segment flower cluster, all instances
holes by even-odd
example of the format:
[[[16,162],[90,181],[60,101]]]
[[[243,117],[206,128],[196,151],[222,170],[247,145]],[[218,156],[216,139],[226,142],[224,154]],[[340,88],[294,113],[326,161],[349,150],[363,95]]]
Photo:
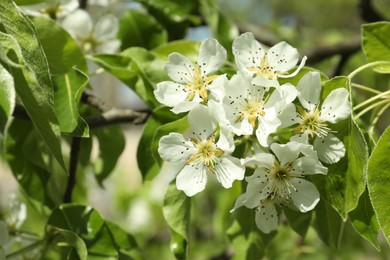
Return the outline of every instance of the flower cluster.
[[[198,60],[194,63],[179,53],[170,54],[165,69],[171,80],[158,83],[154,92],[156,99],[162,104],[171,108],[174,113],[188,112],[189,130],[188,134],[171,133],[161,138],[158,151],[162,159],[169,162],[182,162],[183,166],[176,179],[177,188],[184,191],[187,196],[193,196],[205,188],[208,175],[214,175],[224,188],[229,188],[235,180],[243,180],[245,176],[245,168],[250,167],[255,169],[253,175],[246,177],[247,186],[245,192],[238,197],[232,211],[242,206],[256,210],[255,221],[258,228],[267,234],[277,228],[278,222],[276,206],[288,207],[301,212],[313,210],[320,198],[319,192],[314,184],[306,178],[314,174],[326,175],[329,169],[322,163],[329,164],[337,163],[345,154],[345,146],[332,129],[334,124],[349,117],[351,113],[348,90],[341,88],[331,91],[326,98],[322,98],[321,78],[319,72],[309,72],[302,76],[296,86],[289,83],[281,84],[279,78],[295,77],[305,64],[306,56],[302,59],[298,67],[299,55],[297,50],[285,42],[279,43],[267,50],[255,39],[252,33],[245,33],[234,40],[232,49],[237,69],[236,75],[217,74],[227,56],[226,50],[214,39],[204,40],[200,46]],[[247,148],[240,159],[232,156],[236,143],[246,143]],[[278,138],[283,134],[284,138]]]

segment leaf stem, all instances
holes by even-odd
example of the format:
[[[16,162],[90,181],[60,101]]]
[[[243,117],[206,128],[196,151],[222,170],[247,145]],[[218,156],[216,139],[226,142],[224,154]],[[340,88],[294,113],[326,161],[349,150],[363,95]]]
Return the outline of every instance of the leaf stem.
[[[357,105],[353,108],[353,111],[355,111],[371,103],[376,100],[381,98],[387,95],[390,95],[390,90],[386,91],[374,96],[367,100]],[[386,101],[385,99],[384,101]]]
[[[374,61],[376,62],[371,62],[364,65],[358,68],[353,71],[347,76],[350,80],[359,73],[364,70],[368,68],[380,65],[390,65],[390,62],[388,61]]]
[[[357,119],[366,113],[370,110],[376,107],[386,103],[390,101],[387,100],[384,100],[377,102],[366,108],[357,114],[354,118],[355,121]]]
[[[372,135],[374,130],[374,126],[375,126],[379,119],[386,110],[390,107],[390,103],[388,103],[388,104],[384,106],[379,110],[369,127],[368,131],[369,135]]]
[[[39,240],[21,249],[7,255],[6,258],[7,259],[15,257],[21,255],[34,249],[42,244],[45,240],[46,239],[41,239],[43,240]]]
[[[359,84],[355,83],[351,83],[351,86],[358,89],[364,90],[368,92],[371,92],[375,94],[381,94],[382,92],[366,86]]]

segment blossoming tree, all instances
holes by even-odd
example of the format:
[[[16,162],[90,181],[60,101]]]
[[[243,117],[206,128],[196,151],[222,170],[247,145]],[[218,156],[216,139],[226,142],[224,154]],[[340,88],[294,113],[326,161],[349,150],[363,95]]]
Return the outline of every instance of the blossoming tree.
[[[0,7],[0,138],[4,158],[19,185],[21,198],[15,199],[0,221],[0,259],[28,256],[39,259],[151,259],[156,256],[148,254],[150,244],[108,218],[104,218],[77,194],[86,189],[80,183],[80,178],[92,164],[95,178],[101,186],[113,170],[124,147],[123,130],[118,123],[144,124],[137,152],[138,167],[145,181],[168,173],[174,176],[166,190],[161,210],[170,232],[170,256],[180,259],[207,259],[216,255],[216,259],[254,259],[278,257],[275,252],[286,234],[296,233],[303,246],[311,229],[315,230],[318,239],[333,249],[344,243],[344,233],[371,244],[374,248],[387,247],[378,234],[390,241],[389,167],[390,134],[386,112],[390,106],[389,76],[390,68],[390,22],[369,23],[362,26],[362,50],[367,60],[353,70],[329,76],[319,69],[308,65],[315,54],[303,53],[285,41],[264,43],[252,32],[242,32],[216,8],[214,1],[163,1],[143,0],[136,6],[120,1],[65,1],[1,0]],[[104,70],[133,90],[147,107],[140,111],[107,107],[93,94],[93,78]],[[182,40],[188,27],[200,26],[203,21],[214,34],[201,42]],[[198,245],[206,233],[199,226],[211,221],[213,249],[208,249],[209,254],[193,253],[205,249]],[[383,80],[386,89],[371,82],[358,77],[368,71]],[[91,158],[94,137],[99,144],[99,166]],[[323,59],[336,54],[343,55],[342,47],[340,52],[318,51]],[[338,66],[342,66],[349,55],[344,55]],[[212,208],[212,214],[204,213],[205,208]]]

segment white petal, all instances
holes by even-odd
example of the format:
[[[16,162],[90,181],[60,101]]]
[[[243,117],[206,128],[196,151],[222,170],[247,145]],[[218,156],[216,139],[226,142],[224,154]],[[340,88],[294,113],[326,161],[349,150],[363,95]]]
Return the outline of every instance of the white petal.
[[[203,41],[200,47],[199,53],[198,64],[200,67],[202,74],[202,75],[206,75],[217,70],[221,67],[225,60],[227,55],[227,53],[223,46],[219,44],[217,40],[213,39],[208,39],[204,41]]]
[[[209,90],[212,97],[217,101],[222,101],[223,97],[224,99],[225,92],[225,88],[226,88],[228,84],[228,80],[226,76],[227,75],[221,75],[212,81],[212,83],[207,86],[207,90]]]
[[[185,194],[190,197],[204,190],[205,187],[207,182],[207,176],[206,172],[207,172],[205,167],[197,167],[194,165],[186,165],[181,171],[178,175],[176,179],[176,183],[177,189],[184,191]]]
[[[275,79],[275,80],[266,79],[266,78],[259,76],[258,76],[254,78],[251,83],[256,85],[262,87],[266,88],[267,91],[270,87],[275,87],[275,88],[279,87],[279,83],[278,80]]]
[[[277,114],[281,114],[284,109],[287,105],[292,103],[295,99],[297,97],[298,93],[297,89],[292,85],[288,83],[279,87],[274,91],[273,92],[269,98],[265,106],[266,107],[274,107]]]
[[[268,147],[268,138],[270,134],[276,132],[277,128],[279,127],[281,123],[279,119],[276,116],[274,119],[270,120],[263,117],[259,117],[258,120],[258,127],[256,130],[256,135],[257,139],[262,146],[264,147]]]
[[[113,39],[115,40],[111,40],[104,42],[96,47],[96,53],[114,53],[118,52],[119,49],[121,44],[121,41],[119,40]]]
[[[291,137],[290,140],[291,141],[304,144],[309,144],[309,138],[307,133],[306,132],[302,134],[298,134]]]
[[[174,52],[175,53],[171,53],[168,57],[168,61],[164,68],[170,78],[174,81],[179,83],[183,83],[192,82],[193,76],[194,66],[192,62],[182,55],[178,53]]]
[[[215,132],[216,128],[216,119],[211,115],[210,114],[209,110],[206,106],[202,105],[198,105],[193,109],[189,112],[188,119],[189,124],[190,128],[194,135],[195,135],[201,140],[205,140]]]
[[[267,169],[273,169],[273,164],[275,160],[275,156],[271,154],[267,153],[257,153],[256,155],[252,157],[248,157],[244,159],[241,159],[241,163],[246,165],[249,166],[260,165],[258,166],[264,167]],[[255,173],[257,171],[256,169]]]
[[[288,104],[287,104],[281,114],[278,115],[278,117],[281,122],[280,128],[283,128],[288,127],[292,125],[297,124],[301,122],[301,119],[296,111],[296,108],[294,104],[292,103]]]
[[[229,125],[229,121],[226,118],[226,116],[224,108],[222,104],[213,100],[209,100],[207,104],[207,105],[209,108],[209,110],[212,114],[217,120],[221,125]]]
[[[217,143],[216,144],[217,147],[222,150],[226,153],[231,153],[233,152],[235,147],[234,142],[234,140],[231,131],[225,126],[221,126],[220,129],[220,135]]]
[[[174,106],[171,110],[173,113],[177,114],[190,111],[196,107],[198,106],[200,101],[197,102],[193,101],[183,101]]]
[[[320,196],[318,191],[315,185],[312,183],[303,179],[299,178],[294,178],[289,181],[291,185],[296,189],[292,191],[291,195],[294,205],[302,212],[306,212],[311,210],[316,206],[320,199]]]
[[[335,123],[341,120],[345,119],[349,117],[351,113],[351,105],[348,99],[349,97],[349,93],[347,89],[343,88],[339,88],[332,91],[326,98],[321,107],[321,113],[320,120],[326,121],[331,123]]]
[[[179,103],[185,101],[188,95],[188,94],[185,90],[185,86],[171,81],[164,81],[159,83],[158,82],[156,90],[154,90],[154,94],[156,98],[160,103],[169,107],[173,107]]]
[[[238,208],[245,205],[244,204],[244,203],[246,199],[247,195],[247,193],[244,193],[242,194],[237,198],[233,207],[234,208],[229,211],[231,213],[233,212]]]
[[[217,180],[221,183],[224,188],[228,188],[232,187],[232,183],[236,180],[242,180],[244,177],[245,171],[245,167],[241,165],[240,161],[236,158],[231,156],[222,156],[220,161],[215,165],[215,174],[217,178]]]
[[[318,157],[321,161],[326,163],[329,164],[337,163],[341,158],[345,156],[345,151],[346,153],[345,147],[342,141],[332,134],[328,134],[325,138],[321,138],[317,137],[314,141],[314,149],[317,151]]]
[[[321,90],[321,83],[320,74],[317,72],[309,72],[304,76],[302,77],[298,83],[297,88],[299,92],[298,97],[298,98],[300,102],[304,108],[310,111],[314,111],[319,102]]]
[[[63,28],[68,31],[71,35],[79,39],[84,39],[89,37],[92,33],[93,28],[93,24],[92,20],[90,16],[86,11],[79,9],[78,9],[67,16],[62,23]]]
[[[294,48],[285,42],[280,42],[272,47],[268,50],[267,55],[268,61],[270,66],[274,67],[275,71],[278,72],[286,72],[293,68],[297,63],[299,59],[299,53],[296,48]]]
[[[253,74],[253,72],[248,71],[247,68],[256,67],[260,64],[262,59],[264,55],[264,50],[260,43],[256,41],[253,34],[249,32],[242,34],[234,40],[232,47],[235,58],[236,63],[239,69],[245,71],[246,73]]]
[[[302,59],[300,64],[297,69],[293,72],[289,74],[279,74],[278,76],[281,78],[288,78],[296,76],[299,72],[304,66],[307,59],[307,58],[305,55]]]
[[[273,143],[270,147],[278,159],[281,165],[283,166],[294,161],[298,158],[300,151],[300,145],[296,145],[298,144],[294,142],[290,142],[286,144]]]
[[[273,203],[271,202],[264,202],[256,209],[255,220],[256,226],[264,233],[269,233],[277,229],[278,225],[278,219],[277,212]]]
[[[314,158],[310,156],[304,156],[294,161],[291,172],[292,173],[299,175],[305,175],[322,174],[326,175],[328,170],[328,168],[323,166],[318,160],[317,158]]]
[[[177,133],[170,133],[170,134],[161,138],[159,142],[159,146],[158,151],[162,159],[169,162],[183,162],[187,160],[187,158],[196,152],[196,149],[191,141],[186,141],[182,135]]]
[[[119,22],[118,18],[111,14],[109,14],[101,17],[98,21],[95,26],[93,35],[96,40],[101,41],[106,41],[110,40],[115,39],[119,29]]]

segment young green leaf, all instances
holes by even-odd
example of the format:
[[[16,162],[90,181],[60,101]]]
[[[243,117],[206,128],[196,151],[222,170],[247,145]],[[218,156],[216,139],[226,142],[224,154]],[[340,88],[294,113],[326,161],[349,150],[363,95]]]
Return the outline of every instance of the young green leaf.
[[[382,135],[372,153],[369,159],[368,164],[368,187],[370,198],[380,226],[386,238],[388,243],[390,243],[390,206],[389,202],[390,182],[389,172],[390,158],[389,156],[390,152],[390,127],[388,127]]]
[[[188,59],[192,61],[196,61],[198,57],[199,53],[200,42],[191,41],[185,40],[181,40],[177,41],[174,41],[163,44],[159,46],[152,50],[152,53],[162,59],[167,60],[169,55],[173,52],[177,52],[188,58]]]
[[[15,99],[16,95],[15,90],[13,78],[4,67],[3,67],[0,62],[0,135],[4,135],[7,124],[8,121],[13,112],[15,105]]]
[[[363,45],[363,49],[366,55],[369,62],[380,61],[390,61],[390,39],[388,36],[390,33],[390,22],[377,22],[363,25],[362,29]],[[390,73],[390,65],[381,65],[379,66],[375,66],[374,68],[377,72],[384,73]]]

